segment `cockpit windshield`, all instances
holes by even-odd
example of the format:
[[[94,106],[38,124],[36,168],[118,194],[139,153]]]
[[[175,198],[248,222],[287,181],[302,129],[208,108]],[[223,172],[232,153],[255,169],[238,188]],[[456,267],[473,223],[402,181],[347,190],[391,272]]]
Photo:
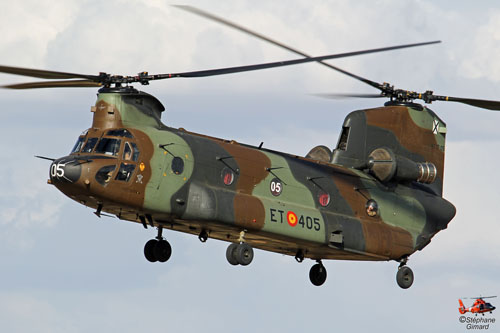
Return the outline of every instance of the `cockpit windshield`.
[[[96,144],[98,140],[98,138],[89,138],[83,147],[82,151],[80,152],[84,153],[88,153],[92,152],[92,151]]]
[[[112,129],[107,132],[106,135],[111,136],[125,137],[129,138],[133,138],[133,135],[126,129]]]
[[[99,142],[95,151],[95,153],[105,154],[108,155],[117,156],[119,152],[121,143],[121,140],[117,139],[107,138],[102,138]]]
[[[80,136],[74,146],[71,152],[71,154],[76,153],[80,151],[84,142],[85,142],[85,138],[84,136]]]

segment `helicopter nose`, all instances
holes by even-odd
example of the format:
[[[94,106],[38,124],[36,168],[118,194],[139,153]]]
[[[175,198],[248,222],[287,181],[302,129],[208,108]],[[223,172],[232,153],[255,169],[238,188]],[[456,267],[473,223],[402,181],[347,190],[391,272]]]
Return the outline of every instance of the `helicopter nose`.
[[[73,157],[69,156],[55,160],[50,167],[50,178],[52,182],[74,183],[80,178],[81,174],[81,163]]]

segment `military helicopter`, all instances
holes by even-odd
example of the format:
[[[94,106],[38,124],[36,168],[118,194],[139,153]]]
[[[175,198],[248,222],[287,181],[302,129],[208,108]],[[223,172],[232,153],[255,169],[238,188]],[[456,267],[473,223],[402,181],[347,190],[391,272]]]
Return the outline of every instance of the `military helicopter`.
[[[57,159],[40,157],[51,160],[48,183],[53,185],[71,199],[94,210],[97,216],[110,215],[157,229],[156,237],[145,244],[144,255],[149,262],[166,262],[172,254],[171,246],[163,236],[163,228],[196,235],[204,243],[209,238],[230,242],[225,256],[231,265],[249,265],[254,257],[253,248],[294,256],[299,263],[308,258],[316,261],[309,271],[310,282],[319,287],[326,281],[327,273],[322,261],[327,259],[371,261],[396,261],[400,263],[396,276],[397,284],[404,289],[411,287],[414,279],[413,272],[406,264],[410,255],[428,245],[434,235],[445,228],[455,215],[455,207],[442,197],[446,125],[431,109],[412,102],[419,98],[430,104],[433,100],[452,101],[495,110],[500,110],[500,102],[434,95],[430,90],[421,94],[395,88],[388,83],[380,84],[325,63],[326,60],[437,43],[429,42],[313,57],[235,24],[195,8],[182,6],[186,10],[238,29],[300,55],[300,59],[245,66],[166,74],[152,74],[142,72],[134,76],[111,75],[106,73],[92,75],[5,66],[0,66],[0,72],[46,79],[50,81],[4,85],[3,88],[22,89],[62,87],[100,87],[97,100],[91,108],[93,115],[92,125],[80,135],[69,155]],[[316,146],[304,157],[208,136],[166,126],[160,121],[164,106],[155,97],[132,87],[133,82],[148,85],[150,81],[182,77],[192,78],[235,73],[298,64],[316,62],[380,89],[378,95],[330,94],[324,97],[385,97],[391,99],[382,107],[351,112],[345,119],[336,148],[332,151],[326,146]]]
[[[465,307],[461,299],[459,299],[459,306],[460,304],[459,310],[460,314],[465,314],[466,312],[470,312],[475,314],[477,317],[477,314],[482,314],[484,317],[484,313],[488,312],[493,313],[491,312],[497,308],[490,304],[492,303],[486,302],[483,300],[486,298],[494,298],[497,296],[491,296],[483,297],[479,296],[481,297],[470,297],[470,299],[475,299],[475,300],[472,306],[468,308]]]

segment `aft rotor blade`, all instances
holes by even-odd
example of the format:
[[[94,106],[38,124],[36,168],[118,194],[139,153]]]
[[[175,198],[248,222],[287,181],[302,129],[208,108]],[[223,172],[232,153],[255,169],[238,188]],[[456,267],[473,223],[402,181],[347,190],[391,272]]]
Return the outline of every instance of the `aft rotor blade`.
[[[70,81],[55,81],[39,82],[23,83],[7,85],[1,86],[1,88],[12,89],[25,89],[48,88],[72,87],[101,87],[102,85],[101,83],[88,80],[72,80]]]
[[[91,80],[97,80],[100,76],[63,72],[34,69],[22,68],[18,67],[4,66],[0,65],[0,73],[5,73],[25,76],[41,78],[46,79],[72,79],[79,78]]]
[[[311,58],[311,56],[301,51],[286,45],[240,25],[195,7],[184,5],[173,5],[176,7],[211,20],[222,24],[250,35],[297,54],[307,58]],[[344,70],[338,67],[329,64],[320,59],[316,61],[331,69],[335,70],[378,89],[382,90],[382,85],[376,82]],[[423,43],[402,45],[402,48],[413,47],[439,43],[442,41],[432,41]]]
[[[461,103],[477,107],[496,111],[500,111],[500,101],[484,100],[480,99],[462,98],[458,97],[440,96],[434,96],[437,98],[434,100],[441,100]]]
[[[318,94],[312,94],[312,95],[325,98],[333,99],[354,98],[378,98],[387,97],[380,94],[363,94],[351,93],[347,94],[339,93],[320,93]]]
[[[304,63],[355,56],[365,54],[374,53],[422,45],[429,44],[427,43],[419,43],[417,44],[410,44],[402,45],[358,51],[336,54],[314,57],[304,58],[292,60],[267,63],[253,65],[232,67],[208,70],[196,71],[177,73],[152,75],[147,78],[153,80],[158,79],[164,79],[176,77],[202,77],[219,75],[250,71],[270,68],[286,66]],[[376,82],[377,88],[382,86],[377,83]]]

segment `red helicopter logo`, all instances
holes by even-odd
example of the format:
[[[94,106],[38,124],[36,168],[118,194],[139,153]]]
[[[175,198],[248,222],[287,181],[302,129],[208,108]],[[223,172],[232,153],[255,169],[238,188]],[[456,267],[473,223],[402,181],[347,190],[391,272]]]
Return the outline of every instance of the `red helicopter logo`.
[[[470,297],[470,299],[475,299],[475,300],[472,306],[468,308],[465,307],[461,299],[459,299],[459,304],[460,306],[458,310],[459,310],[460,314],[465,314],[466,312],[470,312],[475,314],[477,317],[477,314],[482,314],[484,317],[484,313],[488,312],[492,313],[492,311],[496,309],[491,303],[487,302],[484,301],[485,298],[493,298],[498,296],[493,296],[483,297],[479,296],[481,297]]]

